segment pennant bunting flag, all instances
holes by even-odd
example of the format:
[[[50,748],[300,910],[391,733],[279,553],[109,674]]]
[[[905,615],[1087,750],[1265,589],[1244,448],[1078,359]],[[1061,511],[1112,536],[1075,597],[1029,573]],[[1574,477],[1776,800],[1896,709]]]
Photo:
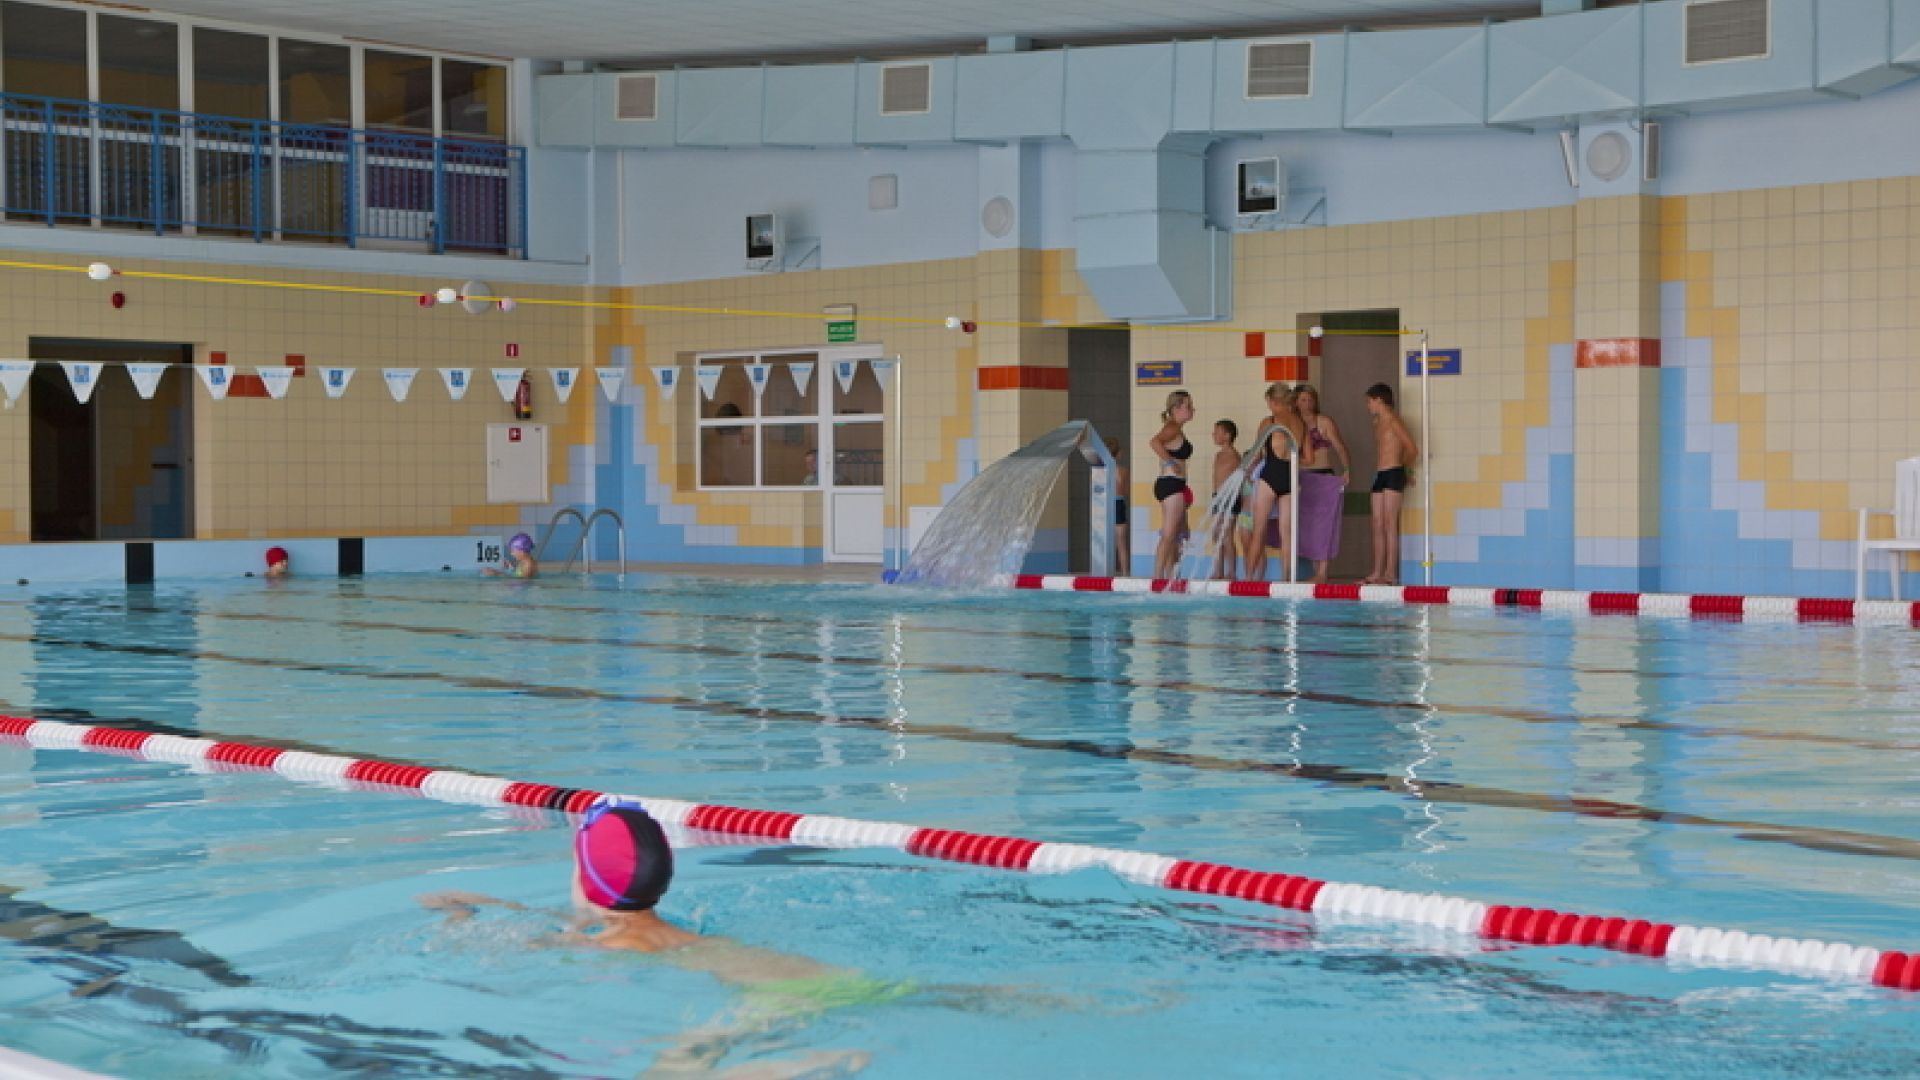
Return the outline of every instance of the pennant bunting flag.
[[[225,400],[231,386],[230,369],[223,365],[202,365],[195,368],[209,393],[215,400]]]
[[[525,368],[494,368],[491,373],[504,403],[512,404],[519,384],[525,375]]]
[[[96,385],[100,366],[99,362],[60,361],[60,366],[64,369],[76,398],[80,403],[85,404],[89,402]]]
[[[128,363],[127,371],[140,397],[144,400],[151,400],[156,392],[159,383],[169,365],[157,363]]]
[[[573,390],[577,377],[578,368],[552,368],[550,373],[556,397],[561,404],[567,403]]]
[[[392,399],[396,402],[405,402],[418,369],[412,368],[384,368],[382,374]]]
[[[797,393],[804,398],[808,393],[815,364],[813,362],[792,362],[787,367],[793,380]]]
[[[344,395],[356,369],[348,367],[329,366],[320,368],[321,381],[328,397],[332,399],[339,399]]]
[[[0,362],[0,389],[4,389],[9,407],[24,393],[35,366],[33,361],[8,360]]]
[[[835,375],[842,394],[850,393],[857,370],[858,361],[842,360],[835,362]]]
[[[655,376],[663,401],[672,401],[677,384],[678,368],[671,366],[658,366],[651,369]]]
[[[622,367],[600,367],[595,369],[596,377],[608,403],[617,404],[624,385],[626,370]]]
[[[751,363],[745,366],[754,391],[756,402],[760,400],[767,386],[771,365],[764,363]]]
[[[883,392],[890,389],[892,377],[898,363],[896,359],[870,359],[869,364]]]
[[[258,366],[256,370],[271,398],[275,400],[283,399],[286,395],[295,372],[294,368],[287,366]]]
[[[703,396],[707,400],[711,400],[717,388],[718,383],[723,373],[721,367],[709,365],[704,365],[696,368],[696,377]]]
[[[451,399],[457,401],[463,399],[471,384],[471,368],[441,368],[440,371]]]

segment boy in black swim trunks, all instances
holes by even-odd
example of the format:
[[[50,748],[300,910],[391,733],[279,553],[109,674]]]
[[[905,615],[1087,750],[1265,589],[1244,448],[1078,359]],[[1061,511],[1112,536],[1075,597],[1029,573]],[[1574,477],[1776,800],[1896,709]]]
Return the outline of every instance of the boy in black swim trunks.
[[[1401,537],[1400,515],[1406,487],[1410,481],[1409,468],[1418,459],[1419,449],[1395,408],[1394,391],[1382,382],[1365,391],[1365,405],[1373,420],[1377,468],[1371,490],[1371,530],[1373,542],[1373,569],[1363,583],[1395,585],[1399,583]]]

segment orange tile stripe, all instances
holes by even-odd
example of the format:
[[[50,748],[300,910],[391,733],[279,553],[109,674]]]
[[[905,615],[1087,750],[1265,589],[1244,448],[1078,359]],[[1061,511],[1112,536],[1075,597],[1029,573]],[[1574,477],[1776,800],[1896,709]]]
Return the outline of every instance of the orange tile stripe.
[[[1004,365],[1000,366],[984,366],[978,369],[977,385],[980,390],[1030,389],[1066,391],[1069,386],[1069,373],[1066,368],[1025,365]]]
[[[1576,347],[1576,369],[1629,366],[1661,367],[1661,343],[1659,339],[1642,339],[1622,338],[1580,340]]]
[[[1265,379],[1270,382],[1275,381],[1301,382],[1309,380],[1309,358],[1301,356],[1265,356]]]

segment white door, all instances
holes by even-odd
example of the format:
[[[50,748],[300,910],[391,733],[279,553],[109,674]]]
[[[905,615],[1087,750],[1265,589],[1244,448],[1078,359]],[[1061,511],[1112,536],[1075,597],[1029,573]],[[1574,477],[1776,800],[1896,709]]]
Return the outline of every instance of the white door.
[[[539,424],[516,423],[512,424],[489,424],[486,435],[487,499],[488,503],[545,503],[549,500],[547,458],[548,448],[547,427]]]
[[[887,393],[868,361],[877,358],[869,346],[854,350],[823,350],[821,357],[827,393],[823,396],[830,422],[823,427],[823,460],[832,464],[822,474],[824,507],[823,558],[827,562],[880,564],[886,550],[884,524]]]
[[[881,563],[884,553],[884,495],[881,491],[854,489],[830,489],[825,492],[824,536],[824,560],[835,563]]]

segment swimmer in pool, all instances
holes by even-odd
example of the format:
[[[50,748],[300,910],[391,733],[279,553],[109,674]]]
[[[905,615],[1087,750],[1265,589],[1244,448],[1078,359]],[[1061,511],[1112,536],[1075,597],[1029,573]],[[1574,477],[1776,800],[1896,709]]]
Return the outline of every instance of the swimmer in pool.
[[[674,859],[661,827],[638,805],[605,799],[590,810],[575,833],[572,895],[577,916],[570,931],[549,939],[546,943],[655,954],[679,967],[707,973],[742,990],[746,1001],[736,1023],[689,1032],[660,1055],[645,1077],[709,1076],[748,1080],[849,1075],[865,1067],[869,1055],[855,1051],[819,1052],[788,1060],[764,1061],[714,1072],[726,1052],[747,1039],[833,1009],[890,1002],[917,993],[918,984],[880,980],[805,958],[685,930],[662,918],[655,909],[671,883]],[[472,917],[478,906],[489,905],[524,911],[523,905],[473,893],[447,892],[420,897],[420,903],[457,921]]]
[[[265,576],[269,578],[277,578],[286,577],[290,571],[290,561],[289,554],[285,548],[278,546],[273,546],[268,549],[265,555],[266,567]]]
[[[487,568],[482,571],[485,575],[529,579],[537,576],[538,568],[532,556],[534,546],[532,539],[526,532],[514,534],[507,546],[507,558],[499,568]]]

